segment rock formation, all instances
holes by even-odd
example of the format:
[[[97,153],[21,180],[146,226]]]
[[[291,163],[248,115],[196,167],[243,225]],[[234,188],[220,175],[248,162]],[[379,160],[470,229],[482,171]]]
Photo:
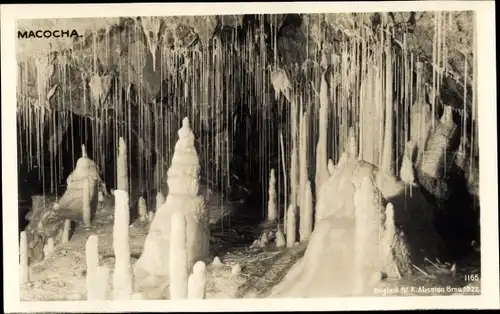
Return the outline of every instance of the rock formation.
[[[28,245],[28,258],[30,264],[44,259],[44,253],[43,251],[49,239],[52,238],[54,246],[56,246],[65,240],[66,224],[68,224],[68,237],[71,230],[72,221],[66,218],[67,217],[65,212],[54,208],[53,202],[48,196],[38,195],[34,195],[32,198],[32,208],[25,217],[29,222],[25,229]],[[80,207],[76,216],[80,217],[79,220],[81,221],[82,208]]]
[[[82,221],[84,217],[82,217],[82,209],[87,206],[91,207],[86,209],[90,210],[90,217],[85,217],[85,221],[88,218],[92,219],[97,209],[98,201],[98,191],[101,184],[101,178],[100,178],[96,163],[87,156],[85,146],[82,144],[82,156],[78,159],[74,171],[67,177],[67,189],[63,195],[55,206],[55,209],[59,215],[77,221]],[[85,184],[87,184],[88,194],[88,202],[84,206],[84,195],[83,193]]]
[[[203,198],[198,191],[199,165],[197,153],[194,146],[194,136],[190,128],[188,119],[184,118],[182,127],[178,132],[179,139],[176,144],[171,166],[167,174],[168,178],[169,192],[165,202],[157,211],[151,224],[150,229],[145,241],[143,253],[135,265],[135,278],[138,283],[138,289],[143,286],[142,280],[148,277],[153,281],[158,281],[158,284],[168,282],[169,266],[171,243],[170,222],[173,214],[178,211],[186,217],[186,246],[188,267],[191,267],[194,263],[207,257],[209,252],[209,212],[205,209]]]
[[[344,161],[340,161],[334,174],[326,181],[321,190],[317,205],[316,225],[303,258],[293,267],[282,282],[274,288],[271,297],[321,297],[344,296],[364,293],[372,284],[371,279],[373,274],[383,272],[392,277],[409,275],[412,271],[411,264],[422,265],[425,258],[433,259],[441,255],[441,239],[435,230],[433,224],[433,209],[416,186],[408,185],[374,166],[368,163],[354,159],[345,153]]]

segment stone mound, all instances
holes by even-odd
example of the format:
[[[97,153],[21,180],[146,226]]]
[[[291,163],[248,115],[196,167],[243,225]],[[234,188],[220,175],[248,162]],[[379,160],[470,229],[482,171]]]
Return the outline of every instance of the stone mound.
[[[412,264],[421,265],[426,257],[432,261],[441,254],[441,240],[433,226],[433,209],[420,192],[418,186],[407,184],[395,177],[388,175],[372,164],[343,155],[332,175],[324,184],[319,193],[316,215],[316,225],[304,256],[291,270],[282,282],[274,288],[271,297],[327,297],[369,294],[375,284],[383,277],[400,277],[413,274]]]

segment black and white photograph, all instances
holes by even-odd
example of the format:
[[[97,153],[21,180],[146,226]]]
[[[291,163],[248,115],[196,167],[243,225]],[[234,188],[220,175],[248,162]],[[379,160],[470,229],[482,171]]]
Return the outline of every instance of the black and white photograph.
[[[17,232],[4,235],[4,250],[9,242],[12,269],[4,265],[4,273],[16,277],[9,289],[18,290],[19,303],[68,301],[99,302],[157,301],[251,299],[349,298],[374,297],[382,304],[392,297],[415,297],[420,307],[435,296],[455,298],[480,306],[477,297],[494,296],[498,308],[498,212],[497,193],[483,201],[484,194],[497,190],[496,159],[484,167],[482,154],[496,153],[496,99],[477,96],[487,90],[478,84],[488,80],[495,86],[495,63],[489,63],[491,77],[479,76],[478,24],[482,19],[471,1],[468,9],[447,9],[443,0],[430,10],[394,5],[392,10],[365,10],[366,2],[338,12],[312,11],[307,3],[293,5],[306,10],[284,14],[287,3],[276,3],[270,13],[240,10],[241,14],[226,13],[223,3],[195,14],[178,4],[174,15],[166,4],[158,5],[157,14],[113,13],[113,7],[89,10],[93,16],[57,14],[58,5],[38,5],[43,10],[53,9],[52,18],[13,18],[7,42],[2,11],[2,46],[9,43],[9,78],[2,68],[2,95],[7,89],[13,98],[2,98],[2,143],[8,136],[14,144],[2,147],[3,199],[4,225]],[[489,226],[488,243],[483,234],[486,222]],[[496,270],[487,269],[484,263],[496,264]],[[6,177],[6,171],[18,177]]]

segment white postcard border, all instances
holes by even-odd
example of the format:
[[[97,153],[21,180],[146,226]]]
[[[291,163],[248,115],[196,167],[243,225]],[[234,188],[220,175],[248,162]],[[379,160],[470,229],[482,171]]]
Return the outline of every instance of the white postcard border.
[[[457,308],[465,309],[484,308],[499,308],[498,209],[498,196],[496,123],[495,10],[494,1],[410,1],[392,2],[341,2],[248,3],[156,4],[108,4],[14,5],[1,7],[2,103],[2,174],[4,277],[4,312],[96,312],[119,311],[149,312],[182,311],[282,311],[357,310]],[[446,296],[345,298],[297,299],[248,299],[169,301],[89,302],[83,301],[19,302],[18,247],[17,202],[17,160],[15,112],[16,104],[15,20],[41,18],[115,17],[122,16],[175,15],[245,14],[252,13],[302,13],[406,11],[473,10],[477,11],[477,29],[478,101],[480,161],[480,182],[482,262],[481,272],[482,296]]]

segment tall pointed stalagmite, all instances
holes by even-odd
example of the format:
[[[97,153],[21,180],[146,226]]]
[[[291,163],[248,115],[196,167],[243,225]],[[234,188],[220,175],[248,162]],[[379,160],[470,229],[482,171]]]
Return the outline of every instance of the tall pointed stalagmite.
[[[300,224],[300,242],[307,241],[312,233],[313,219],[313,203],[311,187],[310,181],[308,180],[304,188],[303,193],[302,204],[303,202],[303,207],[301,211]]]
[[[316,152],[316,166],[315,185],[317,193],[318,193],[322,185],[329,177],[327,151],[327,143],[328,121],[328,115],[329,111],[328,106],[328,88],[325,76],[327,73],[323,73],[321,80],[320,98],[319,121],[319,135]]]
[[[268,206],[267,219],[270,221],[274,221],[277,219],[278,215],[276,200],[276,190],[275,183],[276,185],[275,170],[271,168],[270,175],[269,183],[268,196]]]
[[[130,215],[129,208],[128,179],[128,174],[126,160],[126,156],[127,150],[123,138],[120,138],[119,145],[117,165],[117,189],[114,193],[115,199],[115,207],[113,231],[113,247],[115,255],[115,266],[113,274],[113,295],[114,299],[127,300],[131,299],[133,292],[133,278],[130,257],[129,234]]]
[[[188,119],[184,118],[182,127],[178,132],[179,139],[176,144],[171,166],[167,172],[169,193],[164,204],[159,207],[150,226],[150,230],[145,241],[143,253],[135,265],[135,277],[137,281],[149,275],[157,278],[159,283],[165,284],[165,278],[169,273],[169,256],[176,253],[171,251],[171,228],[170,221],[174,212],[182,212],[186,219],[186,247],[188,267],[192,267],[196,261],[204,259],[209,254],[209,240],[210,236],[209,223],[209,211],[205,208],[203,198],[199,193],[199,160],[194,144],[194,135],[191,130]]]

